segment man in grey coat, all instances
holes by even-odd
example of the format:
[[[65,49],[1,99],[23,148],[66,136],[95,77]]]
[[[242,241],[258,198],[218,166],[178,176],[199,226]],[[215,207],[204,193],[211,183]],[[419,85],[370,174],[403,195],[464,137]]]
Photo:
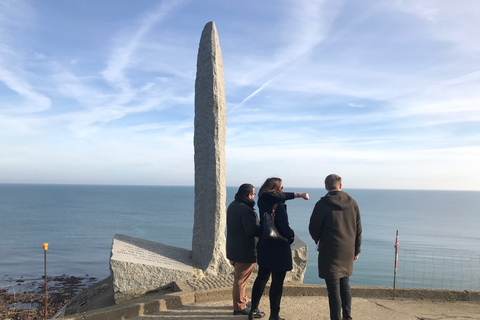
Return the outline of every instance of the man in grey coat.
[[[319,251],[318,262],[319,277],[325,279],[327,287],[331,320],[351,319],[351,295],[349,283],[349,278],[353,273],[353,261],[358,259],[360,251],[362,230],[360,213],[356,201],[346,193],[341,191],[342,185],[341,177],[335,174],[331,174],[325,178],[325,187],[328,193],[317,202],[310,218],[309,231],[312,238],[315,242]]]
[[[255,201],[254,202],[255,191],[254,186],[250,184],[242,184],[239,188],[234,200],[229,206],[227,210],[227,235],[226,248],[227,256],[234,268],[234,279],[232,292],[233,300],[234,315],[248,315],[251,309],[247,307],[248,299],[245,293],[245,287],[254,269],[256,261],[256,238],[259,232],[259,220],[257,214],[254,209]],[[256,309],[254,316],[256,318],[261,318],[266,314]]]

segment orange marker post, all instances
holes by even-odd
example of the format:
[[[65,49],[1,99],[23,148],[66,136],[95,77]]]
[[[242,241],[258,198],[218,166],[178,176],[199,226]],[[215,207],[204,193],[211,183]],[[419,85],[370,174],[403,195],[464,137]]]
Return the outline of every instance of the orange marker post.
[[[45,278],[45,320],[47,320],[48,316],[48,310],[47,312],[48,307],[47,286],[47,255],[46,255],[48,248],[48,243],[44,243],[43,245],[44,255],[44,260]]]

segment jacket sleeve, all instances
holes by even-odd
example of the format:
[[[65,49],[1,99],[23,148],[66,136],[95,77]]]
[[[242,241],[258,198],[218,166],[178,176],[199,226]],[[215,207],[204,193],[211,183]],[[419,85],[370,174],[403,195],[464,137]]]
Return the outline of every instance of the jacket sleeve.
[[[322,205],[320,201],[318,201],[315,206],[311,216],[310,219],[309,228],[309,232],[312,238],[315,242],[316,243],[320,240],[323,221],[324,219],[324,215],[321,209]]]
[[[295,199],[295,193],[291,192],[280,192],[284,194],[284,200],[288,200]]]
[[[249,208],[246,208],[245,212],[246,213],[241,215],[241,222],[246,235],[250,237],[258,237],[259,233],[260,226],[259,225],[259,221],[257,215],[255,211]]]
[[[296,194],[289,192],[280,192],[282,191],[278,192],[265,193],[264,196],[267,200],[267,201],[273,205],[275,203],[283,203],[287,200],[289,200],[294,199],[294,195]]]

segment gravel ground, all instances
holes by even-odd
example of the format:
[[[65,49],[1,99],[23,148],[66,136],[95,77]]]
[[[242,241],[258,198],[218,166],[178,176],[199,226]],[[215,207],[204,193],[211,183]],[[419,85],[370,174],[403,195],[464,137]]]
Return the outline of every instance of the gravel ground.
[[[17,288],[14,293],[10,290],[0,289],[0,319],[9,320],[30,320],[45,319],[44,279],[33,282],[33,289],[31,288],[27,291],[22,291],[22,286],[23,280],[15,280]],[[47,278],[48,301],[47,317],[53,317],[67,302],[81,291],[96,282],[97,278],[88,278],[62,275],[58,277],[51,278]]]

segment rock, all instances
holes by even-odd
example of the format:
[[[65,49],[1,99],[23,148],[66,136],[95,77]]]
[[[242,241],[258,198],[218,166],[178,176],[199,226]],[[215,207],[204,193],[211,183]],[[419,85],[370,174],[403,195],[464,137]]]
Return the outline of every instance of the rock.
[[[287,273],[285,279],[286,282],[303,283],[303,281],[307,266],[308,246],[297,236],[295,235],[294,243],[291,245],[293,262],[293,270]]]
[[[226,107],[224,87],[223,61],[217,32],[214,22],[209,22],[205,26],[200,39],[197,61],[197,70],[195,86],[194,154],[195,167],[195,204],[194,223],[192,243],[192,261],[194,266],[202,270],[207,275],[225,274],[231,272],[232,268],[226,257],[225,247],[226,207],[226,157],[225,153],[226,133]]]
[[[111,275],[113,282],[113,290],[116,303],[127,300],[135,296],[166,285],[178,280],[186,280],[194,277],[194,269],[191,264],[190,255],[190,251],[186,249],[170,246],[150,241],[118,234],[113,239],[110,262]]]
[[[114,305],[115,303],[113,296],[112,281],[111,277],[108,277],[100,281],[88,288],[84,290],[73,298],[56,313],[53,318],[58,318],[87,311],[106,307]]]

